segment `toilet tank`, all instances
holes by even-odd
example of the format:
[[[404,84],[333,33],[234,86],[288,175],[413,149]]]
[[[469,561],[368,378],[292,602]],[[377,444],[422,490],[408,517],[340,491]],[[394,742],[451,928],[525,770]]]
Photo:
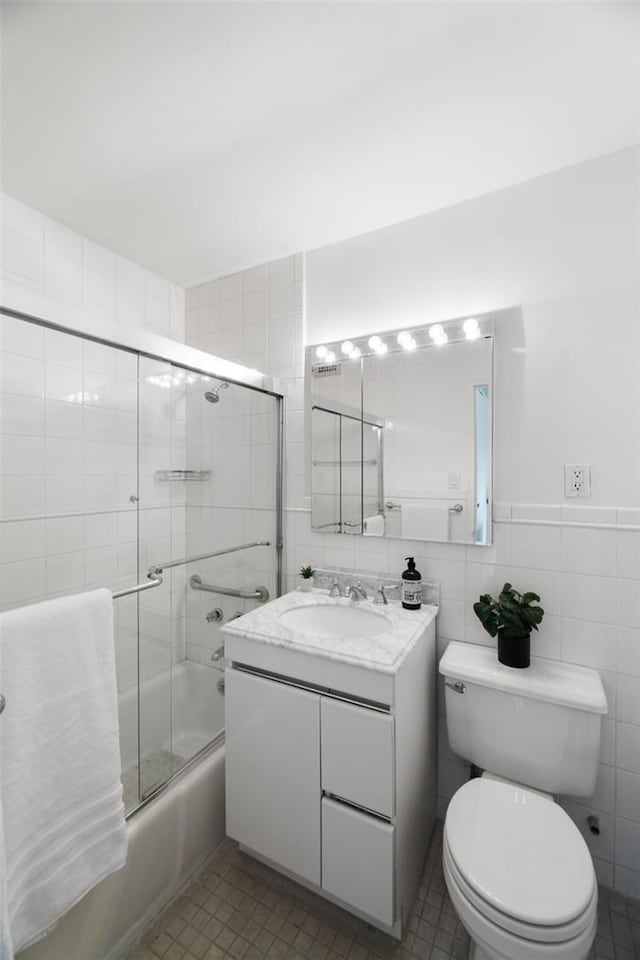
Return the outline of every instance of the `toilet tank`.
[[[607,712],[607,701],[601,678],[595,670],[533,657],[527,669],[510,668],[498,663],[496,649],[452,641],[441,659],[439,669],[445,680],[445,705],[449,742],[453,752],[491,773],[550,793],[589,796],[593,793],[598,769],[602,715]]]

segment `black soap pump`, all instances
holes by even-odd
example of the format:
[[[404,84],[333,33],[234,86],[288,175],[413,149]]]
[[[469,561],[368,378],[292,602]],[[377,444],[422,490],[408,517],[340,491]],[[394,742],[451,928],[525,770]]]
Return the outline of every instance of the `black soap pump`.
[[[415,561],[413,557],[406,558],[407,564],[407,568],[402,574],[402,588],[401,595],[403,608],[410,610],[417,610],[421,608],[422,602],[422,593],[421,589],[422,583],[421,573],[415,567]]]

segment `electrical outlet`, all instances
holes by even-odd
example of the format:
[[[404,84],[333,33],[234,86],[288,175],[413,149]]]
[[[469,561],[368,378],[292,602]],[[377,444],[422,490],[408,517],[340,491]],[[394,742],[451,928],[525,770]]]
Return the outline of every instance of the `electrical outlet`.
[[[459,472],[449,472],[448,477],[449,489],[460,489],[460,485],[461,479]]]
[[[591,497],[591,469],[590,465],[565,464],[565,497],[586,498]]]

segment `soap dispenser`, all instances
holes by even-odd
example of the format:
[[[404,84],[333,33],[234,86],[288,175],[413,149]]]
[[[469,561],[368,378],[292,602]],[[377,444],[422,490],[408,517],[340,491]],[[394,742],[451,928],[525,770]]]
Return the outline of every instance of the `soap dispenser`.
[[[401,595],[403,608],[410,610],[417,610],[421,608],[422,602],[422,582],[421,573],[415,568],[415,561],[413,557],[406,558],[407,564],[407,568],[402,574],[402,586]]]

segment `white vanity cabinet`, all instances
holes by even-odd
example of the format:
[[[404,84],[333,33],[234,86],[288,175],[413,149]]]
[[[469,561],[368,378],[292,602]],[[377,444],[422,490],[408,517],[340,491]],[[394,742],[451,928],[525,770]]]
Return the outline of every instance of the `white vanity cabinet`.
[[[293,646],[273,645],[241,630],[242,620],[226,630],[226,830],[246,851],[398,938],[403,934],[421,873],[435,817],[435,614],[421,618],[419,635],[394,669],[381,670],[324,657],[315,648],[306,652]]]
[[[227,670],[225,679],[226,745],[226,781],[227,789],[226,822],[227,833],[266,858],[316,885],[321,883],[320,816],[320,699],[318,695],[235,670]]]

